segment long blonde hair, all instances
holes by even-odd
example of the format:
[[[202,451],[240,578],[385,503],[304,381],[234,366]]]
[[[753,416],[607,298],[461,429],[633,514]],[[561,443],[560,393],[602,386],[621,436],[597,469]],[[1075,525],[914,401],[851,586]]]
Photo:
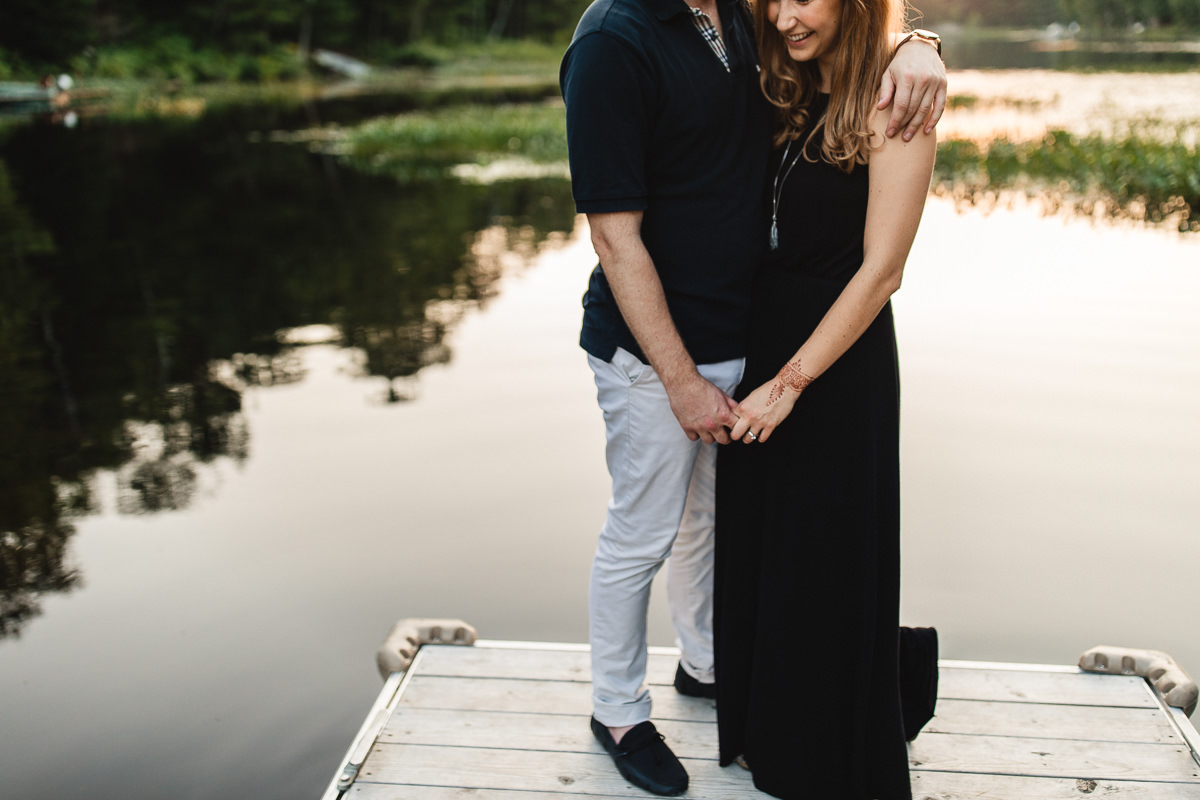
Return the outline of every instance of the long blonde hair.
[[[831,0],[842,5],[829,103],[822,125],[815,126],[805,142],[805,153],[816,132],[821,131],[820,157],[845,172],[851,172],[856,164],[865,164],[872,149],[870,120],[877,101],[880,84],[891,59],[890,35],[903,30],[906,0]],[[756,38],[761,66],[760,83],[765,97],[776,109],[773,143],[777,148],[790,140],[797,140],[809,124],[809,110],[818,93],[821,83],[817,61],[797,62],[791,58],[779,32],[767,17],[768,0],[752,0]]]

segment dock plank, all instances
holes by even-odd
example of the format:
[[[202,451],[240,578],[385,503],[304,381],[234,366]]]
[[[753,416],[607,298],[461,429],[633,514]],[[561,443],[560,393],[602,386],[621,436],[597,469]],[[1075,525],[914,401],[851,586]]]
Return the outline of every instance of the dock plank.
[[[1158,709],[1099,706],[1080,706],[1032,703],[961,700],[942,698],[937,702],[936,715],[924,728],[925,733],[944,733],[1074,739],[1080,740],[1180,744],[1184,743],[1165,713]]]
[[[476,789],[498,789],[573,794],[631,796],[645,799],[645,793],[627,783],[613,767],[611,758],[602,752],[586,753],[390,744],[381,744],[373,750],[359,782],[405,784]],[[764,796],[754,790],[748,773],[737,767],[721,769],[716,760],[681,759],[693,783],[723,797]]]
[[[606,755],[525,750],[380,744],[356,786],[364,792],[370,784],[439,787],[456,790],[540,792],[561,795],[596,795],[612,797],[642,797],[646,795],[621,779]],[[1084,770],[1065,776],[974,774],[954,774],[919,768],[912,775],[917,797],[945,800],[958,797],[1029,800],[1094,796],[1162,800],[1200,797],[1200,784],[1157,781],[1144,777],[1133,780],[1116,779]],[[692,798],[767,797],[753,788],[749,774],[737,767],[720,768],[714,760],[682,758],[693,783],[687,795]],[[352,796],[370,797],[360,793]]]
[[[1092,779],[1200,782],[1200,775],[1185,746],[1174,744],[1122,742],[987,735],[924,733],[909,747],[911,767],[943,772],[980,772],[989,774],[1052,777],[1087,777]],[[378,746],[390,745],[531,751],[584,755],[604,755],[588,730],[587,715],[554,715],[523,713],[492,713],[463,710],[409,709],[400,707],[389,722]],[[662,720],[657,723],[679,757],[695,761],[716,761],[715,727],[711,723]]]
[[[1086,800],[1089,796],[1109,800],[1198,800],[1200,792],[1196,787],[1174,784],[1080,780],[928,773],[914,773],[912,780],[914,800]],[[393,786],[381,784],[359,784],[346,796],[355,800],[479,800],[484,797],[494,800],[547,800],[545,793],[494,789],[483,792],[475,789],[453,787]],[[709,793],[703,786],[694,783],[686,796],[690,800],[728,800],[728,796]],[[588,800],[625,800],[630,797],[645,799],[650,795],[640,794],[587,795]],[[768,798],[764,793],[749,791],[738,798]]]
[[[943,668],[939,672],[938,698],[1023,702],[1065,705],[1081,705],[1150,708],[1156,707],[1156,702],[1147,689],[1143,679],[1135,676],[1107,675],[1080,673]]]
[[[535,750],[600,754],[604,752],[591,733],[587,716],[499,712],[481,712],[400,707],[393,715],[381,735],[379,742],[393,743]],[[680,757],[715,760],[717,756],[716,727],[710,722],[695,722],[672,720],[656,720],[656,726],[666,737],[674,752]]]
[[[911,776],[913,800],[1085,800],[1092,797],[1108,800],[1199,800],[1200,787],[1193,785],[1136,781],[1112,781],[1083,778],[1050,779],[1015,776],[979,775],[914,771]],[[435,800],[422,796],[419,800]]]
[[[1116,780],[1132,780],[1193,783],[1200,787],[1200,773],[1187,748],[1179,745],[1088,741],[1058,739],[923,733],[909,746],[910,767],[943,772],[958,772],[1045,777],[1063,777]]]
[[[1125,709],[1082,709],[1086,713],[1071,715],[1079,708],[1034,705],[975,703],[947,700],[921,736],[927,738],[934,733],[1019,738],[1026,744],[1064,739],[1076,740],[1082,749],[1090,742],[1184,745],[1160,712]],[[495,747],[582,752],[600,752],[589,730],[586,715],[425,708],[400,705],[379,737],[384,742],[434,745],[445,744],[479,747]],[[716,730],[710,721],[659,719],[655,722],[678,755],[695,759],[716,757]],[[1044,719],[1047,708],[1053,712],[1052,718]],[[964,706],[970,710],[965,716],[960,712]]]
[[[499,711],[578,715],[589,716],[592,708],[590,683],[528,680],[501,678],[452,678],[436,676],[414,675],[405,693],[401,704],[412,707],[490,711]],[[716,714],[714,701],[680,696],[673,688],[658,687],[651,690],[655,720],[679,720],[715,723]]]
[[[346,800],[480,800],[484,798],[499,800],[550,800],[545,793],[514,790],[491,789],[483,791],[477,789],[452,787],[394,786],[382,784],[356,784],[346,796]],[[636,795],[579,795],[559,792],[554,796],[567,796],[584,797],[588,800],[625,800]],[[652,796],[641,792],[641,800],[646,800]],[[691,800],[694,796],[690,793],[686,796]]]
[[[940,671],[939,698],[1032,702],[1058,704],[1153,708],[1156,704],[1139,677],[1066,672],[1023,671],[1018,669],[994,670],[943,666]],[[509,650],[494,647],[478,648],[443,646],[427,646],[424,650],[423,675],[449,677],[484,677],[524,679],[534,676],[540,680],[590,683],[589,653],[577,650]],[[646,678],[649,685],[669,686],[673,680],[677,657],[663,654],[650,654]]]
[[[580,681],[590,685],[590,653],[576,649],[564,650],[544,650],[510,649],[495,647],[463,647],[440,646],[423,648],[422,674],[449,677],[484,677],[522,679],[534,676],[539,680]],[[650,685],[672,685],[679,656],[652,653],[648,657],[646,682]]]

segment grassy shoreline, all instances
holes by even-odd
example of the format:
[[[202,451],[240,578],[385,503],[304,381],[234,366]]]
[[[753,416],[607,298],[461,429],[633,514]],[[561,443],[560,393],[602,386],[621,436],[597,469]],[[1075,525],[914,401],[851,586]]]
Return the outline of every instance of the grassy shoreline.
[[[1182,232],[1200,232],[1200,218],[1193,213],[1200,208],[1200,149],[1185,136],[1197,123],[1140,120],[1118,123],[1104,133],[1078,133],[1054,129],[1038,139],[1022,141],[999,136],[985,142],[951,138],[940,143],[932,190],[972,205],[1003,191],[1017,191],[1041,199],[1051,208],[1070,208],[1088,215],[1099,209],[1109,217],[1140,220],[1155,224],[1174,223]],[[417,112],[374,120],[313,139],[316,148],[341,156],[354,168],[375,174],[387,174],[401,181],[432,175],[464,163],[483,165],[515,159],[536,164],[563,163],[566,159],[565,123],[560,103],[537,103],[484,108],[474,106]]]

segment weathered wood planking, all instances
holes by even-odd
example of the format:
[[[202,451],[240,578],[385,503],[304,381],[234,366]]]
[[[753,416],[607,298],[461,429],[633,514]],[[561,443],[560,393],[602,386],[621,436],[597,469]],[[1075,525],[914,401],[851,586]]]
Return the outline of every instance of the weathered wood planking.
[[[1082,740],[1182,744],[1182,739],[1161,709],[1152,709],[1003,702],[938,698],[936,717],[925,726],[924,732],[1008,736],[1063,738]]]
[[[1132,742],[1107,742],[1009,736],[940,734],[924,732],[910,748],[910,763],[914,769],[1053,777],[1075,777],[1186,782],[1200,777],[1185,745]],[[587,715],[568,714],[483,712],[407,708],[401,702],[379,741],[379,747],[389,744],[483,748],[581,754],[603,754],[586,725]],[[681,759],[714,760],[716,752],[715,729],[711,723],[658,720],[658,726]]]
[[[413,707],[447,709],[571,714],[584,717],[585,723],[591,712],[591,684],[572,682],[477,678],[451,678],[414,675],[405,691],[404,704]],[[714,701],[683,697],[668,687],[656,687],[651,690],[654,707],[654,718],[714,722],[716,718]]]
[[[1108,800],[1197,800],[1200,794],[1195,787],[1181,785],[1079,780],[1054,780],[1013,777],[926,773],[914,773],[912,780],[914,800],[1086,800],[1093,797]],[[497,800],[548,800],[546,793],[509,790],[485,790],[452,787],[396,786],[364,784],[354,787],[346,797],[358,800]],[[587,800],[623,800],[634,797],[646,800],[650,795],[632,792],[619,795],[589,795]],[[685,796],[691,800],[728,800],[729,797],[693,790]],[[768,798],[765,794],[750,791],[733,796],[739,798]]]
[[[492,747],[585,753],[603,753],[588,727],[588,716],[499,712],[485,713],[406,708],[402,705],[393,715],[379,741],[383,743],[438,745],[452,744],[467,747]],[[716,727],[710,722],[690,722],[671,720],[656,721],[656,726],[666,737],[675,753],[681,757],[700,759],[716,759]]]
[[[460,747],[429,747],[417,745],[379,745],[355,787],[364,793],[371,784],[441,786],[450,789],[494,790],[637,797],[645,796],[624,782],[604,754]],[[1043,780],[1027,775],[963,774],[958,776],[917,768],[913,773],[914,787],[921,792],[917,797],[993,797],[1005,800],[1032,800],[1036,798],[1072,797],[1078,800],[1091,794],[1102,797],[1161,799],[1200,797],[1200,784],[1157,782],[1145,780],[1116,780],[1084,771]],[[683,758],[694,786],[687,795],[693,798],[766,797],[753,789],[749,775],[738,767],[719,768],[714,760]]]
[[[960,772],[1043,777],[1085,777],[1094,779],[1193,782],[1200,788],[1200,773],[1186,746],[1124,742],[1104,742],[1061,739],[923,733],[909,747],[910,768],[946,772]]]
[[[590,684],[590,655],[588,651],[574,648],[561,650],[504,649],[491,647],[436,647],[423,654],[422,675],[433,675],[449,677],[485,677],[521,679],[535,676],[541,680],[576,680]],[[655,648],[648,657],[647,683],[651,685],[672,685],[679,654],[666,654]]]
[[[597,747],[594,753],[378,744],[359,778],[359,784],[383,783],[544,792],[558,794],[592,794],[644,797],[643,793],[627,784],[613,766],[612,760]],[[699,793],[710,792],[722,797],[764,796],[755,791],[748,773],[737,766],[721,769],[715,759],[681,759]]]
[[[944,699],[940,698],[937,717],[925,728],[930,732],[1080,739],[1084,740],[1180,744],[1180,739],[1161,709],[1128,708]],[[586,718],[590,711],[590,685],[582,683],[480,678],[451,678],[414,675],[405,694],[404,708],[447,709],[544,714],[563,714]],[[682,697],[667,687],[652,687],[655,719],[661,722],[676,721],[715,722],[715,705],[710,701]]]
[[[937,717],[924,731],[917,750],[923,749],[925,739],[937,733],[1018,738],[1028,742],[1065,739],[1085,745],[1090,742],[1184,745],[1161,713],[1105,709],[1098,715],[1065,713],[1079,710],[1072,706],[1059,713],[1058,707],[1039,706],[1025,714],[1016,714],[1010,705],[975,704],[947,700],[945,709],[939,708]],[[516,746],[537,749],[580,749],[581,743],[590,749],[591,741],[586,732],[586,715],[550,712],[483,712],[467,710],[432,709],[400,705],[382,733],[380,741],[426,744],[454,743],[469,746],[495,747]],[[659,718],[657,724],[678,754],[697,758],[712,757],[716,747],[715,733],[710,720],[692,721]],[[1049,708],[1056,711],[1054,717],[1041,717]],[[1104,727],[1087,727],[1088,719]]]
[[[1156,708],[1157,704],[1141,677],[1010,669],[997,670],[942,666],[939,680],[939,698],[1145,708]],[[421,675],[528,679],[532,675],[541,680],[590,682],[589,653],[578,650],[506,650],[491,647],[459,648],[442,646],[428,649]],[[657,652],[649,656],[647,683],[651,685],[672,685],[678,656]]]
[[[909,749],[915,800],[1063,800],[1097,796],[1120,800],[1200,800],[1200,770],[1182,738],[1142,679],[1041,669],[977,668],[961,661],[941,669],[938,715]],[[455,800],[493,796],[499,800],[544,800],[549,796],[585,795],[595,800],[649,796],[625,783],[589,732],[587,722],[591,707],[589,654],[581,647],[509,648],[492,643],[479,647],[425,646],[396,706],[348,798],[367,800]],[[650,657],[648,681],[655,704],[653,717],[692,776],[688,798],[761,798],[743,769],[717,767],[714,703],[680,696],[670,687],[678,655],[658,648]]]
[[[492,790],[481,791],[476,789],[451,787],[423,787],[393,786],[377,784],[366,784],[354,787],[346,796],[347,800],[484,800],[549,800],[554,796],[562,796],[562,792],[548,797],[546,793],[509,790]],[[616,795],[587,795],[587,800],[626,800],[631,797],[639,797],[643,800],[649,800],[654,796],[644,793],[637,795],[632,794]],[[690,793],[684,796],[690,800],[695,797]],[[770,799],[767,795],[760,795],[761,797]]]
[[[1107,706],[1141,708],[1155,708],[1157,704],[1142,678],[1131,676],[1078,673],[958,668],[944,668],[939,670],[938,699],[944,698],[1075,705]]]
[[[1099,781],[1089,778],[1053,779],[973,774],[922,772],[916,771],[910,774],[914,800],[1087,800],[1092,797],[1107,800],[1197,800],[1200,796],[1200,787],[1192,785],[1119,781]],[[436,800],[431,797],[421,796],[420,800]]]

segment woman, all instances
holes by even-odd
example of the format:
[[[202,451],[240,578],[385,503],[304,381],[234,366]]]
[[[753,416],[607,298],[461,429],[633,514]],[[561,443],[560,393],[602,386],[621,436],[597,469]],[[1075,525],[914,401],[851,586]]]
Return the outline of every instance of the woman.
[[[758,788],[779,797],[891,800],[911,798],[898,686],[899,521],[897,360],[889,297],[896,291],[922,212],[935,154],[934,136],[886,139],[890,110],[875,110],[876,90],[891,55],[890,39],[902,24],[902,0],[758,0],[754,9],[764,92],[777,110],[769,197],[771,247],[755,290],[751,336],[733,436],[749,445],[722,448],[718,470],[716,583],[717,689],[721,764],[743,757]]]

